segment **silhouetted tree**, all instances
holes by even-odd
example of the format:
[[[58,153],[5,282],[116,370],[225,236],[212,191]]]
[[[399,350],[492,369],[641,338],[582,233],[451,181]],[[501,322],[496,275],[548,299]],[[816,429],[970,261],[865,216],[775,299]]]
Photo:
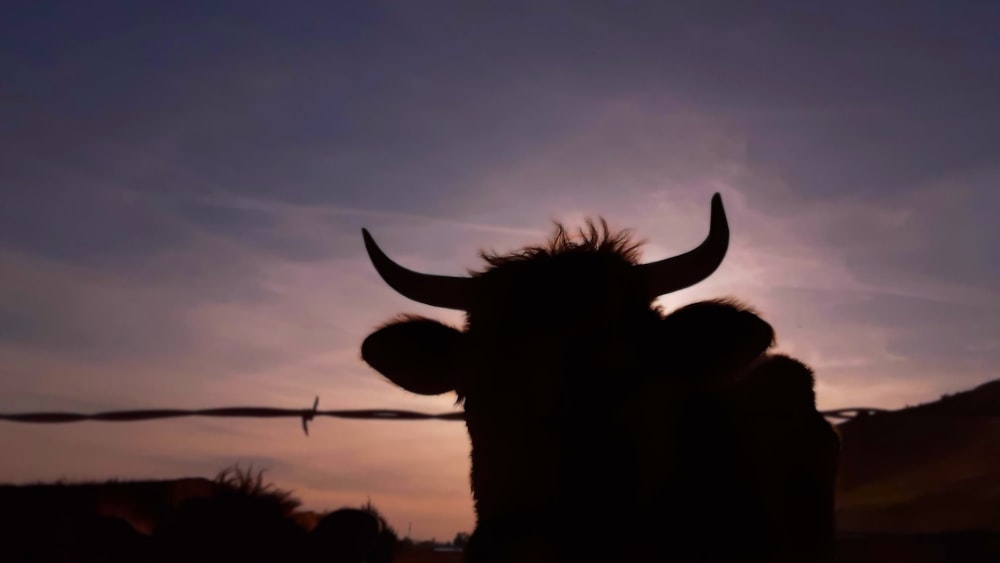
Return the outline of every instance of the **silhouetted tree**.
[[[470,535],[466,532],[458,532],[455,536],[452,542],[452,545],[459,548],[464,548],[468,542]]]

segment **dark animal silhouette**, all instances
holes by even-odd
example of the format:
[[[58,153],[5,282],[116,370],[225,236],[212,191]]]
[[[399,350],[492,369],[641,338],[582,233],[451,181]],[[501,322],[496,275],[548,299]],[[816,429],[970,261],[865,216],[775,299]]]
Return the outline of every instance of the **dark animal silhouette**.
[[[466,278],[411,272],[388,258],[364,230],[367,251],[379,275],[400,294],[424,304],[466,311],[466,325],[462,331],[425,318],[406,315],[369,334],[362,347],[363,359],[395,384],[414,393],[431,395],[454,391],[463,402],[472,448],[472,487],[478,521],[466,550],[467,561],[675,560],[680,561],[816,561],[830,554],[833,540],[833,496],[839,441],[833,428],[815,409],[812,371],[794,359],[769,353],[775,332],[755,311],[731,299],[696,303],[666,315],[652,303],[657,296],[697,284],[716,270],[728,249],[729,231],[720,195],[713,196],[710,233],[703,243],[687,253],[647,265],[639,263],[639,246],[627,232],[611,232],[603,220],[571,236],[560,224],[548,245],[527,248],[508,255],[482,254],[489,267]]]
[[[271,491],[261,485],[259,474],[255,484],[249,474],[239,474],[237,469],[237,477],[227,480],[217,493],[210,497],[189,499],[165,516],[158,524],[153,534],[153,548],[161,561],[186,561],[197,563],[239,562],[244,563],[298,563],[301,559],[308,533],[291,519],[291,510],[298,504],[282,491]]]
[[[320,520],[310,534],[309,540],[310,561],[316,562],[345,563],[389,563],[391,559],[392,544],[394,539],[386,536],[384,523],[376,516],[367,510],[344,508],[329,513]]]

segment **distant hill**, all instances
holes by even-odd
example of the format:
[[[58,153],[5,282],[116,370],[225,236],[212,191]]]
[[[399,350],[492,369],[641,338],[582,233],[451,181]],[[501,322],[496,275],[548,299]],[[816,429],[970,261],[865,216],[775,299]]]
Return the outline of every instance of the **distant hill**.
[[[195,477],[164,480],[127,480],[113,479],[108,481],[13,484],[0,484],[0,538],[13,521],[51,522],[55,520],[73,521],[80,516],[100,515],[122,518],[142,534],[150,534],[162,518],[189,500],[214,497],[224,490],[237,490],[249,495],[269,495],[283,500],[289,510],[289,517],[306,531],[312,530],[324,513],[295,509],[299,503],[292,495],[256,480],[252,472],[242,471],[238,469],[234,472],[227,469],[214,479]],[[373,505],[369,509],[381,517]]]
[[[857,417],[838,426],[843,446],[837,497],[837,528],[844,534],[938,534],[954,532],[989,531],[1000,535],[1000,379],[933,402],[892,412]],[[213,496],[221,484],[203,477],[158,481],[121,481],[59,484],[0,485],[0,506],[4,506],[4,518],[49,517],[53,515],[100,514],[125,518],[138,530],[148,533],[163,514],[191,498]],[[318,514],[299,510],[291,516],[307,530],[315,524]]]
[[[184,478],[171,480],[115,480],[103,482],[75,483],[48,483],[21,485],[0,485],[0,504],[3,508],[4,517],[48,519],[58,516],[65,517],[94,514],[120,517],[128,521],[140,532],[149,533],[154,525],[167,511],[177,507],[186,500],[214,495],[220,486],[217,482],[202,478]]]
[[[892,412],[859,417],[839,425],[843,445],[841,470],[838,488],[838,528],[845,533],[879,533],[910,534],[986,530],[1000,533],[1000,379],[968,391],[944,397],[937,401]]]

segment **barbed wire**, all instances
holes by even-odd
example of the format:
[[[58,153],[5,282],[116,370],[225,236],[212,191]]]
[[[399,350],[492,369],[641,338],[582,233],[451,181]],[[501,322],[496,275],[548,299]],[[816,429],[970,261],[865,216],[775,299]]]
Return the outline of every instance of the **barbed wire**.
[[[403,410],[378,409],[334,410],[318,410],[319,397],[317,396],[311,409],[297,409],[262,407],[225,407],[201,409],[151,409],[101,412],[92,414],[69,412],[38,412],[7,414],[0,412],[0,420],[14,422],[52,424],[81,422],[86,421],[129,422],[186,417],[268,418],[287,418],[292,417],[301,419],[303,431],[308,435],[308,423],[317,417],[331,417],[349,419],[382,420],[464,420],[464,412],[432,414]]]
[[[110,411],[94,413],[56,412],[0,413],[0,420],[12,422],[48,424],[73,423],[86,421],[129,422],[188,417],[261,418],[301,418],[303,431],[309,435],[308,423],[318,417],[369,420],[432,420],[461,421],[465,419],[465,412],[438,413],[433,414],[404,410],[380,409],[318,410],[319,397],[315,398],[312,408],[296,409],[265,407],[224,407],[201,409],[154,409]],[[935,409],[929,412],[911,411],[907,409],[897,410],[869,407],[851,407],[819,411],[822,416],[835,419],[848,420],[862,416],[886,413],[955,416],[1000,416],[1000,407],[992,409],[978,409],[974,411],[949,409]]]

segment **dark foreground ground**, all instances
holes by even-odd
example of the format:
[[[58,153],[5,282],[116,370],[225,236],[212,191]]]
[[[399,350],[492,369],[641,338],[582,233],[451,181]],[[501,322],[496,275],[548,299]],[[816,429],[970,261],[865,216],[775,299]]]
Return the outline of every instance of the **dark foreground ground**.
[[[900,534],[878,535],[860,535],[841,537],[838,543],[838,553],[836,561],[847,563],[903,562],[908,563],[993,562],[1000,563],[1000,534],[988,532],[953,532],[942,534],[924,534],[908,535]]]
[[[28,533],[33,537],[25,544],[26,536],[2,538],[6,549],[0,555],[0,562],[23,563],[70,563],[99,562],[162,563],[175,562],[294,563],[347,560],[329,557],[329,550],[291,555],[286,548],[268,553],[258,548],[248,550],[244,540],[259,541],[266,539],[258,535],[253,539],[237,536],[224,543],[216,545],[210,554],[204,552],[199,545],[186,542],[181,552],[174,545],[167,549],[158,549],[155,538],[142,534],[137,542],[134,538],[115,544],[92,537],[80,537],[68,543],[63,535],[36,530]],[[884,534],[846,535],[840,538],[834,563],[876,563],[891,562],[922,563],[983,562],[1000,563],[1000,534],[985,532],[956,532],[941,534]],[[443,551],[427,544],[414,544],[403,541],[395,544],[390,557],[372,560],[368,563],[459,563],[462,559],[461,551]],[[107,534],[106,530],[95,535]]]
[[[943,534],[905,535],[900,534],[884,535],[858,535],[842,537],[838,543],[837,563],[1000,563],[1000,534],[975,532]],[[395,557],[396,563],[458,563],[462,561],[461,553],[444,553],[427,550],[415,550]]]
[[[838,426],[843,445],[837,496],[838,548],[835,561],[848,563],[889,562],[935,563],[956,562],[1000,562],[1000,420],[1000,383],[999,379],[964,392],[896,412],[859,417]],[[193,478],[162,481],[121,481],[0,486],[0,562],[168,561],[311,562],[328,561],[340,543],[352,544],[350,533],[324,539],[314,537],[313,530],[323,514],[298,511],[299,502],[289,493],[262,481],[261,474],[237,467],[224,469],[215,479]],[[368,508],[382,524],[378,542],[395,542],[392,560],[405,563],[461,561],[460,552],[435,550],[433,545],[402,542],[374,507]],[[205,557],[203,545],[215,543],[216,555]],[[306,555],[289,558],[288,552],[299,550]],[[77,557],[80,550],[88,550],[92,555]],[[178,556],[165,556],[163,550],[173,550]]]

